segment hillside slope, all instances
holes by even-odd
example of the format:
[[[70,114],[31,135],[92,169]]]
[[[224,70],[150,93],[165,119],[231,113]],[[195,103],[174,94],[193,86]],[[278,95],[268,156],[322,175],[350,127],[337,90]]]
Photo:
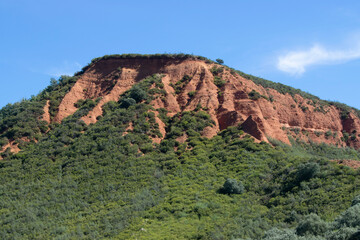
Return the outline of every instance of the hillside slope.
[[[76,111],[74,104],[80,99],[91,99],[102,98],[95,108],[86,116],[82,118],[87,124],[96,122],[96,118],[102,114],[101,106],[108,101],[117,101],[120,95],[141,79],[152,74],[163,74],[162,82],[167,95],[162,99],[157,99],[151,104],[156,108],[166,108],[171,115],[184,111],[194,110],[198,104],[206,108],[215,123],[214,127],[204,132],[205,136],[212,137],[219,131],[238,124],[243,124],[243,129],[258,140],[267,141],[269,137],[289,143],[288,136],[290,134],[297,138],[341,146],[352,146],[356,148],[360,147],[357,132],[360,132],[360,121],[354,112],[350,112],[343,116],[343,110],[330,105],[325,105],[324,102],[305,98],[299,95],[282,94],[272,88],[265,88],[241,76],[227,67],[197,59],[185,59],[181,60],[161,58],[157,59],[131,58],[124,58],[108,57],[110,58],[97,60],[86,69],[77,82],[61,103],[55,121],[60,122],[63,118],[72,114]]]
[[[288,87],[281,91],[255,81],[248,79],[246,75],[229,68],[202,58],[185,55],[152,55],[148,56],[138,55],[112,55],[96,59],[77,74],[75,83],[61,99],[56,99],[56,109],[52,109],[55,116],[51,117],[48,109],[55,104],[49,97],[43,97],[43,114],[40,118],[47,122],[60,122],[77,111],[76,103],[80,100],[90,99],[98,101],[95,107],[82,119],[86,124],[95,123],[102,112],[102,106],[109,101],[118,101],[120,95],[142,79],[153,74],[162,74],[161,84],[166,96],[155,99],[151,104],[156,109],[163,108],[167,110],[169,116],[186,111],[192,111],[200,104],[210,115],[215,125],[206,129],[202,134],[207,137],[211,137],[227,127],[242,124],[243,130],[259,140],[268,142],[269,138],[276,139],[289,144],[288,135],[305,141],[322,142],[338,146],[348,146],[359,148],[360,121],[357,111],[344,105],[323,101],[309,94],[302,94]],[[19,151],[11,136],[10,141],[3,146],[3,152],[9,145],[13,152]],[[163,136],[166,132],[160,119],[156,118]],[[31,141],[27,136],[23,136],[22,140]],[[161,138],[155,141],[160,142]]]
[[[359,169],[354,169],[335,163],[334,159],[359,162],[360,154],[356,149],[346,147],[342,148],[289,137],[290,146],[276,139],[268,138],[272,145],[260,140],[264,133],[258,126],[255,113],[262,114],[259,103],[270,104],[278,102],[275,96],[269,101],[260,96],[256,101],[251,88],[243,92],[236,102],[251,102],[260,109],[237,123],[237,117],[223,130],[222,114],[228,112],[224,107],[225,97],[221,91],[231,96],[235,95],[232,91],[244,89],[247,82],[265,97],[261,87],[246,79],[234,86],[223,80],[226,71],[240,79],[231,69],[216,73],[221,66],[203,59],[163,57],[125,57],[134,65],[118,68],[118,61],[125,60],[120,56],[103,59],[97,59],[74,77],[62,77],[38,95],[13,105],[9,105],[0,111],[3,143],[10,141],[22,151],[12,155],[9,147],[3,154],[0,163],[0,239],[267,239],[351,239],[357,236],[360,225],[360,210],[356,196],[360,194]],[[152,62],[153,67],[138,76],[143,62]],[[258,133],[259,139],[246,134],[243,130]],[[90,77],[97,74],[105,74],[99,83],[95,81],[101,77]],[[207,91],[219,91],[215,98]],[[110,66],[106,72],[100,64]],[[107,61],[115,61],[114,66],[108,65]],[[233,114],[242,114],[242,107]],[[313,232],[320,225],[321,232]]]

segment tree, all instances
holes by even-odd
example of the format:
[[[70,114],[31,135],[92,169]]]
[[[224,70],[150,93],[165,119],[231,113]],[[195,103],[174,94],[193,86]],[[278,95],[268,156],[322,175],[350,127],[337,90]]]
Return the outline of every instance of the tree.
[[[217,63],[222,65],[224,62],[222,59],[219,58],[217,59],[216,60]]]
[[[58,80],[54,79],[56,78],[51,78],[50,81],[50,86],[54,87],[55,86],[58,84]]]
[[[244,192],[244,187],[241,181],[236,181],[238,180],[228,178],[225,182],[223,186],[220,190],[221,193],[228,194],[240,194]]]
[[[301,236],[308,235],[320,235],[324,234],[327,230],[328,226],[326,222],[321,219],[317,214],[312,213],[308,215],[299,223],[299,224],[296,229],[296,233]]]

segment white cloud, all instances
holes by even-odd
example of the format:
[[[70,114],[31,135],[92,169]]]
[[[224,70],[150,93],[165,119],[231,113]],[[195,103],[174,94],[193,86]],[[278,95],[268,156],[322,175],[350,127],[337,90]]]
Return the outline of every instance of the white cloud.
[[[66,61],[63,62],[62,66],[52,68],[48,71],[47,72],[48,75],[55,77],[59,77],[63,75],[66,75],[71,76],[76,72],[80,70],[81,70],[81,65],[77,62],[70,63]]]
[[[360,58],[360,49],[359,44],[355,44],[354,46],[349,49],[343,50],[333,50],[327,49],[318,44],[317,44],[307,50],[299,51],[291,51],[283,55],[278,57],[277,68],[282,71],[289,73],[293,75],[299,75],[303,74],[306,70],[306,68],[312,65],[338,64],[351,60]]]

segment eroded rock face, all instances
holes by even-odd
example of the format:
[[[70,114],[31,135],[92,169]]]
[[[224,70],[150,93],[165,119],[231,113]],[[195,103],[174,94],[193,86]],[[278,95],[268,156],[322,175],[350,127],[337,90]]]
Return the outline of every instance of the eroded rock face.
[[[323,111],[318,111],[319,105],[298,95],[282,94],[273,89],[267,88],[257,85],[252,81],[244,78],[217,64],[191,59],[182,60],[170,59],[133,59],[104,59],[93,64],[81,75],[79,79],[62,101],[54,121],[60,122],[66,117],[74,113],[77,109],[74,105],[79,99],[95,99],[102,97],[97,106],[87,115],[83,117],[84,122],[88,124],[96,122],[96,118],[102,114],[102,106],[109,101],[117,101],[122,93],[147,76],[158,73],[163,75],[162,81],[166,92],[166,97],[162,99],[158,98],[151,103],[156,108],[166,108],[171,116],[183,111],[193,111],[199,104],[206,109],[215,123],[214,127],[207,127],[202,134],[207,137],[211,137],[229,126],[241,124],[244,131],[261,141],[268,141],[269,137],[282,141],[289,144],[288,135],[307,141],[321,142],[341,146],[349,145],[356,148],[360,148],[358,133],[360,133],[360,120],[354,113],[350,113],[348,119],[340,119],[340,110],[333,106],[322,106]],[[175,91],[173,86],[183,78],[189,76],[189,80],[182,86],[181,91]],[[260,98],[250,98],[249,93],[253,91],[259,93]],[[157,117],[157,122],[161,127],[161,131],[164,136],[165,127]],[[215,76],[223,81],[220,85],[214,81]],[[224,68],[220,72],[213,74],[215,68]],[[344,134],[350,136],[348,141],[344,141]],[[161,138],[155,141],[160,142]],[[189,95],[189,91],[194,93]]]

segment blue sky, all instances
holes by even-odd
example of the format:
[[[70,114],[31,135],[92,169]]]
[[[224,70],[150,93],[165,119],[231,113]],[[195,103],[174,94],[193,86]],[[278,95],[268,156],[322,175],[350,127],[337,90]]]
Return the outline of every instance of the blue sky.
[[[135,53],[190,53],[207,57],[211,59],[221,58],[229,66],[247,73],[304,90],[327,100],[336,100],[360,109],[360,101],[358,94],[360,87],[360,1],[250,1],[174,0],[132,1],[112,0],[42,1],[0,0],[0,107],[37,94],[49,84],[51,78],[64,74],[70,75],[79,70],[94,58],[108,54]]]

